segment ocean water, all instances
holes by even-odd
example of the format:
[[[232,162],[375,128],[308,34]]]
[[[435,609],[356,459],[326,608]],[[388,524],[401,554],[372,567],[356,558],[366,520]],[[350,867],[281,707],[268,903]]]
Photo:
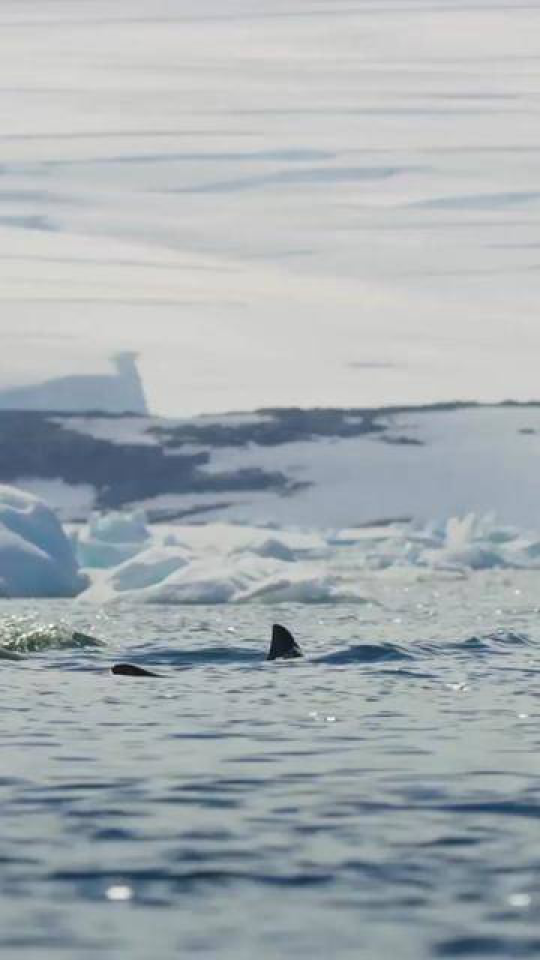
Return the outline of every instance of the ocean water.
[[[428,571],[414,579],[397,570],[380,583],[376,600],[353,604],[194,606],[110,605],[105,608],[70,601],[0,602],[1,697],[0,951],[11,958],[131,958],[199,956],[231,960],[240,958],[325,957],[353,958],[536,957],[540,951],[540,857],[537,840],[540,811],[539,709],[540,575],[537,571],[493,570],[466,574]],[[290,626],[304,650],[303,661],[267,663],[264,659],[273,620]],[[137,681],[113,676],[108,667],[120,658],[156,668],[163,678]],[[99,638],[105,645],[95,647],[73,630]]]

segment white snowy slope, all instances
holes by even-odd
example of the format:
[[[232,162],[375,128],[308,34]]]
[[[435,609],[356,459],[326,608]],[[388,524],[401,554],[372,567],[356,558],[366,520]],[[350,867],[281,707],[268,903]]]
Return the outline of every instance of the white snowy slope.
[[[74,596],[86,587],[86,578],[80,574],[72,546],[54,513],[40,500],[12,487],[0,486],[0,597]]]
[[[375,418],[382,432],[347,437],[314,437],[265,446],[262,434],[244,445],[196,447],[208,454],[208,462],[201,468],[199,477],[234,475],[246,469],[280,473],[290,481],[290,488],[246,489],[239,491],[168,493],[135,499],[125,506],[170,516],[200,509],[199,519],[221,519],[240,523],[290,526],[307,529],[367,524],[394,518],[406,518],[423,523],[455,516],[494,514],[503,524],[514,524],[528,531],[540,530],[540,405],[428,410],[419,409],[397,414],[382,410]],[[94,419],[75,419],[77,431],[129,443],[134,431],[129,420],[106,421],[102,427]],[[69,502],[60,486],[50,500],[59,511]],[[239,420],[225,416],[212,419],[224,428]],[[203,417],[191,420],[193,427],[203,427],[208,421]],[[144,420],[140,420],[140,442],[146,444]],[[148,422],[151,429],[158,423],[151,418]],[[84,510],[72,516],[85,516]]]
[[[125,350],[136,352],[150,411],[167,414],[250,409],[267,405],[376,405],[449,399],[527,399],[538,396],[540,197],[538,177],[540,2],[414,0],[138,0],[4,0],[0,5],[0,85],[3,91],[0,136],[0,391],[19,391],[54,379],[53,395],[67,376],[111,377],[111,357]]]
[[[540,474],[540,405],[508,406],[363,412],[307,411],[300,431],[295,411],[279,411],[274,414],[205,416],[182,421],[140,417],[45,417],[37,421],[36,431],[19,445],[17,430],[25,430],[24,421],[17,428],[8,455],[0,464],[0,478],[44,499],[63,521],[81,521],[112,506],[144,511],[151,521],[192,517],[199,522],[213,519],[260,525],[284,525],[307,529],[346,526],[406,518],[425,523],[454,516],[493,513],[500,521],[532,532],[540,528],[538,481]],[[141,525],[119,540],[109,539],[107,566],[131,557],[143,537]],[[94,549],[104,558],[100,518],[93,519],[84,537],[85,563],[91,563]],[[0,415],[0,447],[9,442],[7,426]],[[200,460],[195,469],[185,466],[192,456]],[[348,426],[358,435],[339,435]]]
[[[382,436],[370,435],[347,439],[335,438],[285,444],[275,447],[224,448],[213,451],[209,470],[236,470],[253,466],[282,471],[295,480],[308,484],[295,495],[285,496],[270,492],[257,492],[248,500],[244,497],[223,512],[231,520],[312,526],[351,525],[389,518],[408,518],[422,522],[459,515],[493,513],[503,523],[517,524],[527,530],[540,529],[540,408],[509,407],[411,413],[389,418],[389,429]]]

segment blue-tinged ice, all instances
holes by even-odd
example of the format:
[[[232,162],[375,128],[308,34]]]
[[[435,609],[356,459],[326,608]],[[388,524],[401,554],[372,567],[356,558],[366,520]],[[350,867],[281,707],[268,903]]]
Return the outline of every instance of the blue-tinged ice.
[[[73,548],[56,516],[44,502],[29,494],[8,486],[0,486],[0,597],[38,597],[71,596],[79,594],[86,586],[86,578],[80,572]]]

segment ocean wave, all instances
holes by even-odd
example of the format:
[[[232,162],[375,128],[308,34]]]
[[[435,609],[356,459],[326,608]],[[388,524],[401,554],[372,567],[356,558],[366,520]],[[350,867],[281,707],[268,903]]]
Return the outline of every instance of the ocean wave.
[[[330,648],[321,648],[320,640],[304,634],[300,639],[304,658],[294,661],[295,666],[340,667],[379,667],[385,670],[393,668],[403,677],[420,678],[434,677],[433,670],[450,658],[456,661],[465,658],[486,660],[492,657],[511,656],[537,644],[528,634],[502,630],[445,639],[413,638],[402,640],[396,625],[396,639],[392,641],[369,639],[369,626],[360,628],[366,638],[353,643],[333,637]],[[156,669],[166,675],[197,668],[257,668],[266,663],[267,639],[247,637],[240,643],[231,643],[226,633],[220,635],[219,627],[212,631],[208,643],[193,641],[189,631],[183,636],[181,627],[170,643],[141,637],[139,643],[129,643],[129,661],[147,669]],[[102,662],[104,670],[110,668],[112,651],[110,644],[75,629],[66,622],[42,623],[29,617],[12,616],[0,621],[0,660],[17,661],[35,653],[56,652],[68,655],[62,665],[67,669],[88,669],[88,662],[69,659],[69,653],[84,650],[94,650],[100,655],[97,662],[93,662],[92,670]]]
[[[96,638],[74,629],[67,624],[61,622],[45,624],[38,622],[31,618],[13,616],[0,621],[0,657],[4,659],[16,659],[18,654],[55,650],[83,649],[105,647],[104,643]]]
[[[334,665],[369,664],[369,663],[388,662],[413,659],[415,655],[412,651],[408,652],[397,644],[387,643],[364,643],[346,647],[314,659],[319,663]]]
[[[482,635],[475,635],[447,645],[449,652],[459,652],[470,653],[476,656],[490,654],[503,655],[513,653],[515,649],[532,645],[532,641],[527,635],[511,632],[499,631]]]

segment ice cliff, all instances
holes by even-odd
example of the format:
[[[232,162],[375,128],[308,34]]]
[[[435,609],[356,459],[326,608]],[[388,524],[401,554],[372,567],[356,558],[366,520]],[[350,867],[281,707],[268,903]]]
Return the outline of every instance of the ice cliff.
[[[12,487],[0,486],[0,596],[17,597],[74,596],[86,587],[86,578],[81,574],[71,545],[54,513],[39,499]]]

